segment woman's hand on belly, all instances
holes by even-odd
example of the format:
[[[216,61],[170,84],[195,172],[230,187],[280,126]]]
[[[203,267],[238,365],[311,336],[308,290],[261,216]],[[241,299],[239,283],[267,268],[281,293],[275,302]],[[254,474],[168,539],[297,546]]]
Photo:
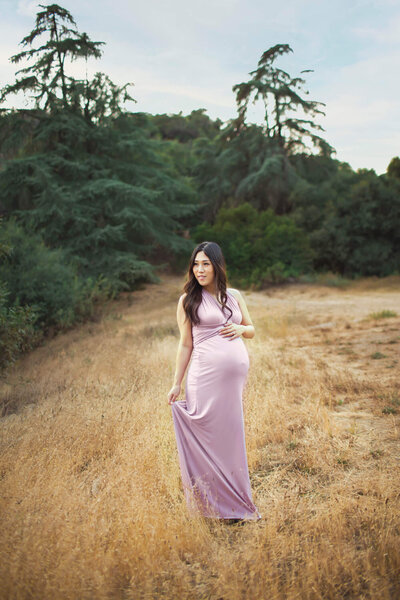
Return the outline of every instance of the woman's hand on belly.
[[[223,326],[219,332],[219,336],[220,335],[229,339],[230,340],[232,340],[239,337],[243,334],[246,329],[246,326],[234,323],[228,323]]]

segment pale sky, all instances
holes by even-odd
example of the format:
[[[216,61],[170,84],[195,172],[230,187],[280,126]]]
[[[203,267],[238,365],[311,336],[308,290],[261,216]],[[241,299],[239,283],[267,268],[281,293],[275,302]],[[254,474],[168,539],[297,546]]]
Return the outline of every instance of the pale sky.
[[[94,0],[58,0],[59,4],[71,12],[80,32],[86,31],[92,40],[105,42],[102,59],[89,61],[89,77],[97,71],[105,72],[118,85],[133,81],[135,85],[129,90],[138,103],[125,106],[128,110],[154,113],[188,113],[199,108],[206,108],[208,116],[226,121],[236,116],[235,94],[231,91],[233,85],[247,80],[249,71],[254,70],[262,53],[276,43],[289,44],[294,52],[281,58],[274,64],[297,77],[302,69],[314,69],[304,76],[309,94],[308,99],[324,102],[326,115],[318,121],[326,130],[322,135],[337,151],[336,158],[350,163],[353,168],[372,168],[379,174],[385,172],[391,158],[400,154],[400,0],[286,0],[282,2],[267,0],[147,0]],[[38,2],[30,0],[0,0],[1,18],[0,55],[0,86],[13,82],[16,66],[9,62],[9,57],[21,50],[18,44],[33,28]],[[84,65],[73,63],[72,72],[77,76],[83,76]],[[254,108],[248,112],[250,120],[256,121],[259,113]],[[21,100],[14,100],[14,105],[22,106]]]

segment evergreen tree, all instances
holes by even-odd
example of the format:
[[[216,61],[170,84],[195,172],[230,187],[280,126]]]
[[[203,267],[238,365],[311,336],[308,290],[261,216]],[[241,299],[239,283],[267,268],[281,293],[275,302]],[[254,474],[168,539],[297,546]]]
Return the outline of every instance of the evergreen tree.
[[[277,44],[263,53],[258,63],[257,69],[250,72],[251,79],[246,82],[233,86],[238,107],[238,117],[236,122],[238,130],[246,126],[246,116],[249,102],[252,98],[254,103],[260,100],[264,107],[264,132],[267,137],[277,142],[278,147],[292,153],[297,150],[307,148],[304,138],[309,137],[312,143],[321,149],[323,153],[332,152],[333,148],[312,130],[325,131],[322,127],[313,120],[319,115],[326,114],[318,107],[326,105],[321,102],[307,100],[300,95],[306,80],[299,77],[293,78],[286,72],[276,67],[274,63],[278,57],[293,51],[288,44]],[[311,117],[311,119],[304,119],[289,114],[300,110]],[[301,73],[311,72],[309,70],[305,70]]]
[[[47,34],[49,39],[38,47],[25,50],[11,57],[11,62],[17,64],[25,60],[35,60],[34,64],[25,67],[16,72],[16,76],[21,74],[14,84],[6,86],[2,91],[0,101],[4,100],[9,94],[14,94],[21,91],[25,93],[31,92],[36,107],[51,111],[61,107],[65,108],[69,107],[71,78],[66,73],[66,60],[86,59],[90,57],[99,58],[101,54],[100,46],[105,42],[92,42],[86,33],[80,34],[77,30],[76,23],[69,11],[56,4],[46,5],[38,4],[44,10],[37,13],[35,27],[20,43],[24,47],[30,47],[36,39]]]
[[[400,157],[394,157],[390,162],[387,168],[387,175],[395,178],[400,179]]]
[[[319,108],[323,103],[305,99],[301,94],[306,80],[299,77],[294,78],[274,64],[278,57],[293,50],[287,44],[277,44],[263,53],[258,63],[257,69],[250,72],[251,79],[247,81],[233,86],[238,108],[238,118],[234,121],[230,135],[231,139],[236,136],[242,138],[249,125],[246,121],[248,106],[251,100],[254,104],[259,101],[263,104],[264,114],[264,123],[261,129],[265,139],[264,150],[254,163],[256,167],[249,172],[235,194],[247,201],[251,201],[251,196],[260,195],[260,190],[267,194],[267,200],[262,202],[262,207],[271,206],[279,214],[290,213],[291,207],[289,198],[290,192],[296,180],[296,176],[289,160],[289,156],[298,151],[307,149],[306,139],[310,138],[313,145],[319,148],[320,153],[329,156],[334,149],[314,131],[324,131],[314,120],[318,115],[326,114]],[[303,118],[296,116],[299,110],[311,118]]]
[[[290,210],[289,194],[297,179],[295,171],[285,155],[275,149],[259,125],[248,125],[237,134],[234,122],[229,122],[213,140],[201,139],[194,144],[194,150],[197,160],[195,170],[196,180],[201,198],[204,204],[203,213],[205,219],[212,222],[221,206],[238,206],[244,202],[248,202],[258,210],[265,210],[270,207],[278,214],[286,213]]]
[[[3,99],[13,91],[37,91],[35,110],[4,114],[0,126],[1,140],[11,154],[0,172],[0,209],[16,216],[26,229],[39,233],[50,248],[65,248],[68,258],[78,265],[79,274],[96,278],[104,275],[115,290],[132,288],[141,280],[156,279],[152,261],[156,261],[168,251],[167,262],[177,253],[187,250],[191,243],[180,234],[187,226],[185,219],[195,211],[195,193],[189,179],[179,174],[165,152],[164,141],[150,138],[152,128],[146,115],[124,113],[121,105],[125,88],[117,88],[107,77],[97,76],[94,86],[86,86],[66,75],[65,58],[99,57],[99,42],[90,42],[86,34],[79,34],[72,16],[58,5],[50,5],[37,15],[35,30],[22,41],[28,45],[39,35],[47,32],[51,39],[43,46],[27,54],[37,61],[29,68],[35,77],[4,88],[2,95]],[[6,133],[18,124],[21,133],[10,146]],[[14,60],[28,56],[23,53]],[[63,21],[73,25],[68,28]]]
[[[7,161],[0,175],[0,208],[16,216],[26,229],[40,232],[46,244],[53,248],[65,247],[70,258],[74,258],[81,275],[96,277],[104,274],[115,290],[132,288],[138,280],[155,279],[154,270],[150,263],[159,258],[162,249],[169,251],[168,262],[173,255],[187,250],[190,243],[180,233],[186,227],[184,219],[195,211],[195,194],[189,181],[176,173],[171,165],[165,161],[162,152],[163,142],[150,139],[145,127],[138,127],[134,115],[123,115],[106,126],[91,127],[82,117],[66,112],[61,112],[56,115],[41,114],[39,123],[29,141],[29,148],[26,155]]]
[[[100,58],[102,54],[101,47],[105,42],[93,42],[86,33],[79,32],[75,21],[69,11],[56,4],[39,5],[43,10],[37,13],[35,27],[20,43],[25,48],[30,48],[11,57],[11,62],[15,63],[36,61],[16,72],[17,78],[15,83],[4,87],[0,95],[0,104],[10,95],[18,93],[30,94],[36,108],[52,113],[60,109],[76,111],[85,116],[86,120],[93,122],[100,122],[109,116],[114,117],[121,114],[121,104],[128,100],[134,101],[127,91],[130,83],[120,87],[116,85],[103,73],[98,72],[91,81],[77,79],[68,75],[66,67],[69,61],[73,62],[79,59]],[[32,44],[47,35],[47,41],[34,48]]]
[[[320,107],[324,103],[306,100],[301,94],[304,79],[294,78],[274,65],[275,60],[281,55],[292,51],[288,44],[279,44],[264,52],[258,64],[258,68],[250,73],[252,79],[233,87],[238,107],[238,117],[226,124],[215,138],[198,140],[194,147],[198,162],[196,169],[196,178],[203,203],[203,215],[212,222],[222,206],[237,206],[246,201],[261,211],[271,208],[278,214],[288,214],[292,209],[291,193],[300,179],[292,159],[300,150],[307,150],[307,137],[318,148],[320,157],[329,165],[333,148],[314,131],[324,131],[313,119],[324,114]],[[265,123],[261,125],[250,124],[246,121],[248,105],[251,100],[263,102]],[[300,110],[312,118],[306,119],[291,114]]]

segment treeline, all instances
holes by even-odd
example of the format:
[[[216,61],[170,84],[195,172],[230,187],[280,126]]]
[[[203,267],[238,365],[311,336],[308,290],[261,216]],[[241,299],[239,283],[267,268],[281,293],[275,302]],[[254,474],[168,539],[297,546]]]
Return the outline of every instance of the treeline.
[[[28,110],[1,110],[0,121],[0,369],[12,364],[18,354],[38,343],[47,332],[62,330],[93,315],[97,305],[125,290],[133,290],[145,281],[157,281],[157,269],[164,267],[179,269],[185,264],[195,242],[209,238],[222,244],[232,284],[258,287],[326,269],[349,277],[361,275],[386,275],[397,271],[400,263],[400,158],[393,158],[385,175],[377,176],[373,170],[353,171],[350,166],[333,158],[334,150],[319,134],[324,130],[314,121],[322,112],[322,103],[305,99],[304,80],[280,70],[275,64],[280,55],[292,51],[288,45],[277,45],[264,53],[249,80],[234,87],[238,108],[238,117],[226,123],[210,119],[203,108],[186,115],[153,115],[123,110],[124,104],[131,99],[127,85],[118,88],[105,74],[98,72],[91,81],[70,77],[64,68],[69,60],[100,58],[102,42],[92,42],[86,33],[80,33],[70,12],[52,3],[37,14],[34,30],[21,42],[24,50],[10,59],[16,64],[24,60],[29,65],[17,71],[15,83],[1,89],[1,103],[14,93],[29,94],[35,104]],[[264,104],[265,124],[256,126],[247,121],[247,107],[252,100]]]

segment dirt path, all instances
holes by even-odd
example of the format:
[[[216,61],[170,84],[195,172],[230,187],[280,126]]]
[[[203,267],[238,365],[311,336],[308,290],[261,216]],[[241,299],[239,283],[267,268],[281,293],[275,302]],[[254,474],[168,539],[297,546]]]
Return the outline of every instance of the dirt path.
[[[376,445],[376,457],[386,452],[386,459],[397,464],[400,459],[400,448],[398,444],[398,434],[400,406],[400,290],[398,285],[379,288],[379,282],[364,282],[359,285],[353,284],[349,290],[317,286],[291,286],[266,292],[244,292],[245,299],[253,310],[267,310],[277,324],[287,319],[289,323],[284,331],[286,354],[312,356],[315,364],[323,369],[327,364],[331,368],[350,373],[356,381],[375,382],[374,386],[357,395],[344,393],[332,401],[330,408],[331,417],[340,429],[357,432],[357,443],[361,452]],[[275,345],[280,344],[279,335]]]

